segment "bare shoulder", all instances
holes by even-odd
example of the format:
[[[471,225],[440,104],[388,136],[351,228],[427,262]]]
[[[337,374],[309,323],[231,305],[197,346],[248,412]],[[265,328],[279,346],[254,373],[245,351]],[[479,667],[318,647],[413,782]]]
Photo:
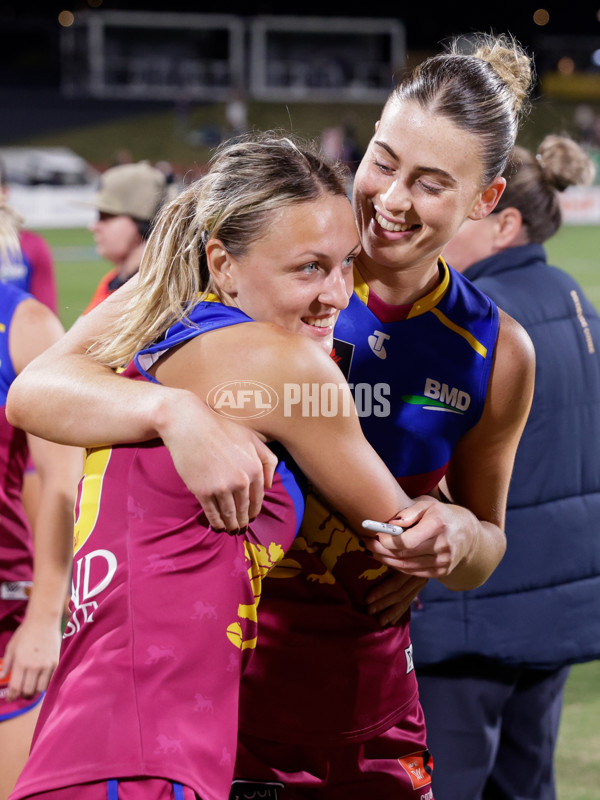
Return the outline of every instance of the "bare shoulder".
[[[296,375],[308,379],[319,380],[319,376],[325,379],[342,373],[321,345],[312,339],[297,333],[293,333],[275,324],[267,322],[254,322],[245,325],[244,337],[251,352],[248,354],[254,367],[269,370],[275,368],[280,375]]]
[[[500,317],[499,332],[495,355],[494,372],[497,376],[505,380],[533,379],[535,371],[535,351],[532,341],[524,327],[513,318],[499,309]]]
[[[167,385],[175,385],[195,391],[207,389],[207,385],[229,380],[249,380],[262,381],[275,385],[292,380],[299,382],[318,382],[344,380],[341,371],[325,351],[318,343],[302,335],[290,332],[273,323],[252,321],[230,326],[209,332],[193,338],[160,361],[155,370],[156,379]]]
[[[486,436],[492,435],[505,436],[512,430],[520,433],[529,413],[533,395],[535,376],[535,351],[532,341],[523,326],[504,312],[500,311],[500,326],[488,392],[483,416],[477,427],[485,431]]]
[[[9,345],[11,357],[16,373],[21,372],[28,363],[61,338],[64,334],[64,329],[58,317],[46,306],[34,298],[27,298],[17,306],[11,324],[9,338]]]
[[[52,324],[57,318],[55,314],[45,305],[33,297],[26,297],[16,308],[13,317],[13,324],[24,327],[27,326],[35,327],[46,324]]]
[[[531,407],[535,376],[535,352],[530,337],[522,326],[506,313],[500,311],[500,326],[488,391],[482,415],[478,423],[462,437],[453,453],[447,475],[448,485],[455,502],[468,508],[481,520],[486,520],[503,527],[507,493],[516,450]]]

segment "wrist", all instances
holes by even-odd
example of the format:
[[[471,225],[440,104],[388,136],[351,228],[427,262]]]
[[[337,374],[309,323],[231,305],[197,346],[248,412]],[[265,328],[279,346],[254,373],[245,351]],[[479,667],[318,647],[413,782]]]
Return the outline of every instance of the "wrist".
[[[160,386],[154,394],[153,401],[148,413],[148,422],[152,435],[166,441],[172,429],[184,418],[198,417],[196,415],[210,412],[210,408],[192,392],[184,389]]]
[[[28,602],[23,620],[33,624],[51,627],[56,626],[60,627],[65,611],[67,599],[66,592],[61,602],[57,601],[50,603],[46,601],[37,603],[33,595]]]

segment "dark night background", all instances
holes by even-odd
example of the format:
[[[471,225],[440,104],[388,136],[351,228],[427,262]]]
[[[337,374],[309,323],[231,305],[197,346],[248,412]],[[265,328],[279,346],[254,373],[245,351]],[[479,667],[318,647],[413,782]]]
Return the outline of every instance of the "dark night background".
[[[343,5],[315,1],[279,3],[268,0],[253,2],[194,2],[181,0],[159,3],[137,0],[114,2],[110,0],[64,0],[60,2],[33,3],[21,0],[0,3],[0,30],[2,37],[0,80],[0,108],[2,112],[0,143],[12,143],[22,138],[84,121],[90,123],[121,113],[132,104],[82,99],[68,102],[60,95],[60,29],[57,17],[62,10],[94,13],[92,6],[105,10],[236,14],[245,18],[261,14],[352,17],[391,17],[402,21],[405,27],[407,53],[419,58],[439,49],[439,44],[454,34],[478,31],[511,33],[535,55],[537,69],[555,68],[555,64],[547,64],[545,41],[563,42],[567,53],[571,44],[586,39],[586,53],[600,48],[600,22],[597,15],[600,4],[580,0],[545,3],[541,0],[468,4],[447,2],[375,3],[367,9],[366,4],[350,3]],[[550,13],[549,23],[541,28],[533,22],[534,11],[542,6]],[[594,67],[586,56],[586,63],[576,67],[600,71],[600,67]],[[142,111],[145,103],[136,103],[136,111]]]
[[[540,36],[597,36],[600,46],[600,23],[597,18],[600,2],[568,2],[564,0],[558,3],[501,1],[475,4],[446,2],[420,3],[373,3],[368,9],[364,4],[350,3],[297,2],[279,3],[267,2],[193,2],[181,0],[159,3],[130,0],[119,2],[103,0],[99,8],[103,10],[170,11],[205,13],[227,13],[249,16],[260,14],[297,14],[317,16],[369,17],[395,17],[405,23],[408,50],[434,50],[438,43],[453,34],[479,30],[499,32],[509,31],[526,46],[534,48]],[[3,68],[0,72],[0,86],[57,86],[60,74],[58,13],[65,9],[74,12],[90,8],[86,2],[34,3],[21,2],[2,2],[0,10],[0,29],[2,33],[2,52]],[[542,28],[533,23],[533,13],[542,6],[550,12],[550,22]]]

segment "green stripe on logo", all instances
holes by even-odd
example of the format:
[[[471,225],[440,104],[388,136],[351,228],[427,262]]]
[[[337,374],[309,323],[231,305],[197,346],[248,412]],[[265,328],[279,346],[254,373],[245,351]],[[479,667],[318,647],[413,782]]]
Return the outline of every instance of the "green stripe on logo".
[[[432,407],[445,409],[457,413],[463,413],[452,406],[447,404],[430,398],[426,398],[422,396],[410,395],[404,395],[400,398],[405,402],[414,405],[420,405],[426,407]]]

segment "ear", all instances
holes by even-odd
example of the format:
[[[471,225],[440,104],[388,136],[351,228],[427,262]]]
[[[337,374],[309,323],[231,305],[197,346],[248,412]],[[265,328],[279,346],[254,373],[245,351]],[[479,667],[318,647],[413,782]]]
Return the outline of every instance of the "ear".
[[[205,247],[207,263],[210,273],[218,288],[231,296],[235,296],[236,290],[235,271],[233,259],[223,244],[220,239],[210,239],[207,243]]]
[[[514,207],[508,207],[494,215],[497,223],[494,234],[494,243],[496,247],[502,250],[507,248],[526,243],[524,236],[524,232],[523,219],[520,211]]]
[[[492,212],[497,204],[506,186],[506,179],[500,176],[498,176],[489,184],[487,188],[482,191],[475,203],[468,218],[475,220],[482,219]]]

